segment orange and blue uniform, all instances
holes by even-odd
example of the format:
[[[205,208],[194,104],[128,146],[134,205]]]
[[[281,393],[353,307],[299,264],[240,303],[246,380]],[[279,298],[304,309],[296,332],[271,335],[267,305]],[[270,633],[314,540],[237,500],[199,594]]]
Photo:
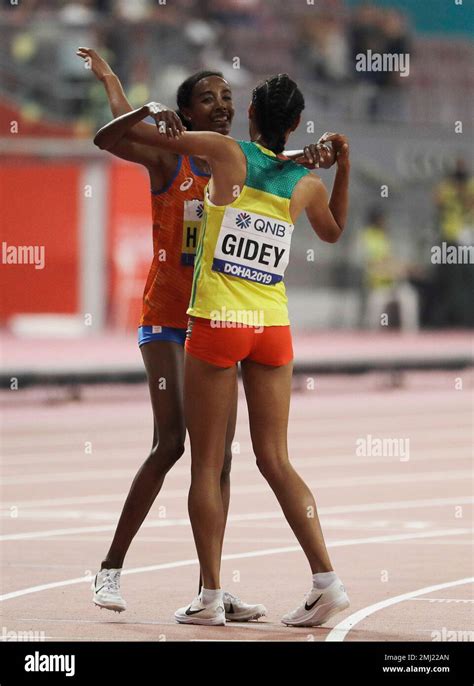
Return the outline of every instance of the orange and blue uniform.
[[[153,259],[144,289],[142,312],[139,328],[139,345],[158,340],[173,341],[184,345],[188,317],[186,313],[189,303],[193,277],[194,259],[197,247],[203,212],[203,195],[209,176],[198,170],[189,156],[179,156],[175,173],[167,185],[159,191],[152,191],[153,247]]]

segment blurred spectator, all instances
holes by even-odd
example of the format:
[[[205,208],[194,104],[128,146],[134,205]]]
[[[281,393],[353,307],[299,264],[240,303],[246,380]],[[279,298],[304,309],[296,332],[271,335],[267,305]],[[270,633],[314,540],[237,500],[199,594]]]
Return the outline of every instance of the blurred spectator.
[[[382,53],[384,46],[384,37],[380,29],[380,20],[381,10],[371,3],[364,3],[356,8],[351,22],[350,35],[351,50],[353,65],[355,65],[357,55],[361,53],[366,53],[370,48],[373,52]],[[378,72],[356,72],[354,67],[354,75],[363,80],[373,81],[377,81],[379,77]]]
[[[257,25],[262,9],[262,0],[207,0],[207,16],[211,19],[220,23],[225,27],[230,26],[242,26],[251,27]]]
[[[409,77],[401,77],[398,71],[386,71],[381,73],[382,77],[379,81],[379,91],[374,103],[373,116],[379,119],[404,121],[407,117],[406,88],[409,82]],[[402,55],[411,61],[413,54],[411,43],[408,33],[406,17],[396,9],[387,9],[380,15],[380,25],[384,43],[382,53],[392,55]]]
[[[446,249],[474,244],[474,178],[470,174],[464,159],[460,158],[456,161],[454,169],[438,185],[435,190],[435,204],[437,212],[437,234],[440,243],[446,243]],[[435,308],[432,322],[433,326],[451,326],[474,327],[474,309],[472,305],[472,295],[474,291],[474,276],[471,264],[455,263],[436,264],[434,273]]]
[[[129,22],[137,22],[145,20],[150,13],[150,4],[149,0],[134,0],[131,2],[128,0],[115,0],[114,7],[114,12],[116,17]]]
[[[356,68],[358,57],[370,53],[374,55],[410,55],[410,43],[406,18],[399,10],[379,8],[370,3],[364,3],[357,8],[353,16],[350,31],[350,39],[353,77],[361,84],[359,91],[360,106],[364,110],[363,114],[373,119],[402,120],[406,118],[405,93],[401,90],[406,84],[406,78],[400,76],[400,72],[386,69],[379,71],[370,69],[359,71]]]
[[[94,0],[83,0],[79,2],[72,0],[65,4],[59,11],[58,16],[63,25],[57,40],[57,52],[56,56],[60,79],[65,87],[66,92],[67,112],[70,116],[79,116],[84,108],[83,86],[89,82],[90,72],[84,68],[84,63],[78,59],[75,53],[78,46],[96,45],[94,26],[96,15],[95,4]]]
[[[474,178],[470,174],[464,159],[460,158],[456,160],[454,170],[442,180],[435,190],[435,201],[438,213],[439,232],[441,239],[454,243],[471,244],[474,240]]]
[[[381,326],[395,327],[407,331],[413,331],[419,329],[418,298],[416,292],[407,280],[407,269],[395,257],[392,244],[386,228],[386,216],[380,209],[372,209],[368,215],[368,223],[361,231],[358,248],[359,255],[364,271],[363,302],[363,322],[366,327],[375,329]],[[382,320],[383,314],[387,314],[387,323]]]
[[[301,36],[297,42],[299,56],[306,64],[310,76],[332,83],[345,81],[349,74],[348,64],[349,48],[345,29],[342,23],[334,18],[322,16],[311,20],[306,20],[302,26]]]

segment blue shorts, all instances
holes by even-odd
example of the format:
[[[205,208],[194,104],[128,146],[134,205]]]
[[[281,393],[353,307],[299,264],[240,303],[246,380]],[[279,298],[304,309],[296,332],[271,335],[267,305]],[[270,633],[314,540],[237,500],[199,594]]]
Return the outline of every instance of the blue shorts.
[[[163,326],[140,326],[138,329],[138,341],[139,347],[145,344],[156,341],[163,341],[174,342],[184,347],[186,335],[186,328],[175,328]]]

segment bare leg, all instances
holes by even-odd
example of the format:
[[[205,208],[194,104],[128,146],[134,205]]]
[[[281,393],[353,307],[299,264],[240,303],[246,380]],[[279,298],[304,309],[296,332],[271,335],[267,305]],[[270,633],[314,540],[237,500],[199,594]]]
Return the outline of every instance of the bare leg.
[[[221,546],[221,555],[222,553],[223,542],[229,507],[230,497],[230,476],[232,460],[232,444],[234,439],[237,413],[238,395],[238,385],[236,380],[232,405],[227,427],[225,442],[224,463],[222,469],[220,483],[221,494],[224,514],[224,527],[222,531]],[[202,585],[202,579],[200,574],[198,592],[200,592]]]
[[[228,423],[235,397],[236,375],[236,366],[224,369],[209,364],[186,354],[185,359],[185,408],[186,424],[190,435],[192,456],[191,485],[188,502],[189,512],[195,541],[201,568],[202,582],[205,588],[212,589],[220,588],[220,558],[225,525],[225,509],[221,489],[221,480]]]
[[[183,403],[183,348],[174,342],[157,341],[145,344],[141,349],[147,373],[154,418],[154,432],[152,449],[148,457],[137,472],[124,505],[111,546],[106,557],[102,562],[101,568],[121,568],[130,545],[160,491],[167,473],[184,452],[185,429]]]
[[[258,468],[266,479],[274,492],[283,510],[285,516],[307,557],[313,573],[333,571],[325,543],[312,493],[289,462],[287,446],[287,430],[291,387],[292,363],[279,367],[266,366],[249,361],[244,361],[241,366],[249,413],[251,437]]]

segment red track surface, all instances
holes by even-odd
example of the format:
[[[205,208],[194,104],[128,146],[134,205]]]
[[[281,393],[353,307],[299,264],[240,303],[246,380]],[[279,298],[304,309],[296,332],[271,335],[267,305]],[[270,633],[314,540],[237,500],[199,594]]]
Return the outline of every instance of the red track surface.
[[[262,621],[216,627],[177,626],[171,618],[175,609],[193,599],[199,574],[185,502],[189,483],[189,450],[173,470],[128,555],[121,585],[130,609],[119,615],[92,606],[89,575],[94,574],[108,547],[127,490],[151,443],[151,418],[146,387],[86,390],[82,402],[59,402],[52,393],[40,402],[22,402],[18,391],[16,401],[5,410],[2,500],[2,626],[8,631],[42,631],[47,640],[279,640],[298,641],[343,638],[350,641],[430,641],[443,632],[473,630],[472,584],[465,582],[400,600],[371,612],[344,635],[342,628],[331,634],[331,629],[361,610],[403,594],[472,577],[471,458],[472,424],[472,372],[407,375],[403,388],[386,388],[381,377],[317,379],[315,391],[306,390],[306,379],[295,379],[289,442],[292,461],[314,491],[334,566],[344,581],[352,602],[351,607],[316,630],[287,628],[280,623],[280,616],[300,603],[310,584],[310,570],[269,488],[257,470],[251,453],[244,397],[240,401],[233,470],[230,517],[224,549],[223,587],[249,601],[265,603],[270,614]],[[367,437],[409,439],[409,457],[356,455],[356,441]],[[12,392],[4,392],[2,399],[12,399]],[[85,452],[86,443],[91,441],[92,453]],[[463,390],[454,387],[460,377]]]
[[[396,358],[429,360],[438,357],[450,358],[461,357],[473,357],[473,334],[469,331],[424,332],[403,334],[388,330],[380,332],[356,331],[331,331],[309,332],[293,331],[293,341],[296,361],[306,363],[314,361],[320,363],[337,361],[341,363],[349,361],[392,359]],[[119,369],[143,369],[143,363],[137,345],[135,332],[119,333],[111,331],[104,334],[72,339],[50,338],[19,338],[10,334],[1,334],[0,345],[8,370],[18,373],[24,370],[82,370],[114,368]]]

